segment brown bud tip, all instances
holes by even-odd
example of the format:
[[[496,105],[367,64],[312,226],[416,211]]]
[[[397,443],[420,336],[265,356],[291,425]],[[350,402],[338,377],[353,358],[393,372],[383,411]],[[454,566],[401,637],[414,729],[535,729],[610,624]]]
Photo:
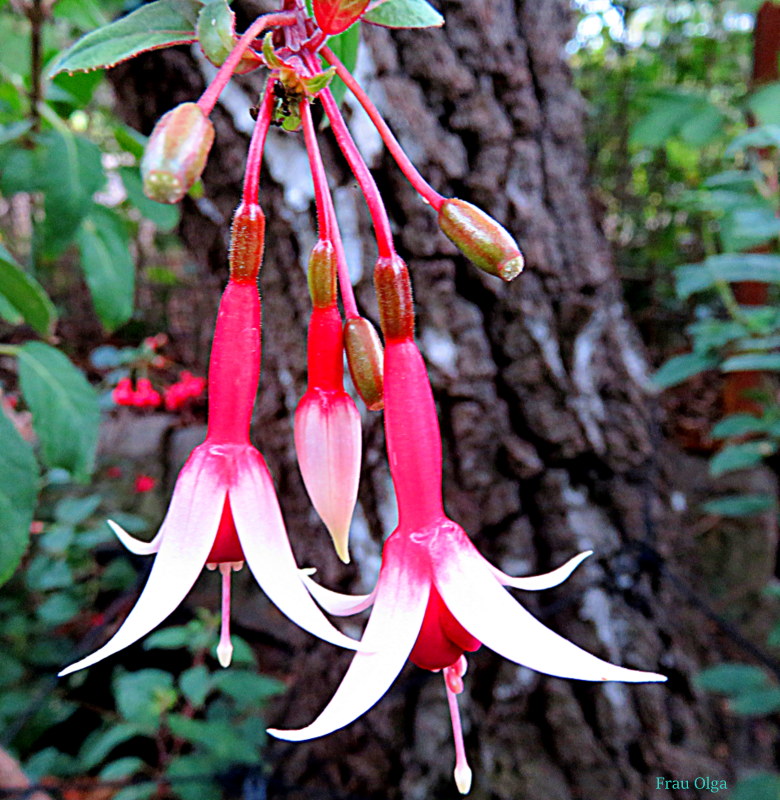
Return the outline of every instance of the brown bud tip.
[[[359,395],[369,410],[379,410],[383,408],[383,348],[374,326],[366,318],[351,318],[346,321],[344,328],[344,342],[351,379]]]
[[[382,330],[386,339],[403,339],[412,338],[414,334],[414,312],[411,285],[406,265],[400,257],[395,256],[379,258],[375,266],[374,278]]]
[[[335,249],[330,241],[319,240],[312,251],[309,260],[307,277],[309,290],[313,305],[318,308],[326,308],[335,304],[337,299],[337,266]]]
[[[519,275],[524,265],[524,260],[517,244],[509,233],[496,221],[476,206],[461,200],[451,198],[445,200],[440,209],[438,219],[440,228],[455,245],[479,268],[506,281],[510,281]]]
[[[259,205],[241,203],[236,210],[232,224],[229,260],[231,280],[241,283],[255,282],[262,263],[264,248],[265,217]]]
[[[157,123],[147,144],[141,164],[144,192],[149,198],[158,202],[169,203],[178,202],[198,179],[203,171],[214,137],[213,124],[196,103],[189,102],[180,105],[165,114]]]

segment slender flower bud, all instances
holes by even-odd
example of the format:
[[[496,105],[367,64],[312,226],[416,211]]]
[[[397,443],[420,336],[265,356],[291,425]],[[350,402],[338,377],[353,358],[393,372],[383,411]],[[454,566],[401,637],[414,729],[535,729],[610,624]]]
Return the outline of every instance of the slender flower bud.
[[[506,281],[510,281],[519,275],[524,265],[524,259],[514,239],[499,223],[474,205],[458,199],[446,199],[439,210],[438,219],[440,228],[455,245],[479,268]]]
[[[399,340],[412,339],[414,334],[414,312],[411,285],[406,265],[400,257],[394,255],[390,257],[380,257],[375,265],[374,278],[382,330],[386,340]]]
[[[383,362],[384,356],[382,344],[374,327],[369,320],[361,317],[347,319],[344,328],[344,344],[351,378],[356,390],[368,409],[373,411],[382,409],[384,405],[383,388]]]
[[[337,300],[337,269],[336,252],[332,243],[325,240],[319,240],[313,249],[308,263],[308,286],[314,308],[326,308],[335,305]]]
[[[264,248],[265,215],[259,205],[255,203],[242,203],[236,209],[232,223],[229,259],[231,281],[238,283],[255,283],[262,263]]]
[[[213,124],[196,103],[188,102],[180,105],[166,113],[157,123],[148,142],[141,164],[144,192],[152,200],[171,204],[180,201],[203,172],[214,137]]]

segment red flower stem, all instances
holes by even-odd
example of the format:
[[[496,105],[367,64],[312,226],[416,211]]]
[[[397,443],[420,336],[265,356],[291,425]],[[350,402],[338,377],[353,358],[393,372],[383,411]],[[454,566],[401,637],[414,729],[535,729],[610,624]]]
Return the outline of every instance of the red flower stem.
[[[323,47],[320,51],[323,58],[336,69],[336,73],[342,80],[356,98],[368,115],[377,129],[386,146],[402,172],[419,194],[438,212],[445,199],[442,195],[435,191],[419,172],[409,158],[383,118],[364,90],[334,53],[327,47]]]
[[[392,257],[395,253],[389,219],[374,179],[362,158],[340,113],[336,102],[330,90],[326,88],[318,95],[322,103],[333,130],[337,142],[359,184],[369,209],[376,235],[379,257]]]
[[[274,78],[269,78],[266,84],[265,92],[250,142],[247,157],[242,200],[247,205],[259,203],[259,178],[265,142],[270,125],[273,109],[273,88]]]
[[[211,84],[207,88],[197,103],[205,115],[209,115],[213,109],[219,96],[231,77],[235,68],[250,45],[266,28],[277,26],[285,26],[294,24],[297,20],[297,15],[293,12],[277,12],[260,16],[249,27],[240,38],[226,60],[220,68]]]
[[[332,242],[332,225],[333,221],[328,211],[325,195],[329,192],[324,168],[320,151],[318,145],[312,119],[309,101],[304,101],[300,104],[304,136],[314,188],[319,238],[322,240]]]
[[[346,317],[351,319],[359,317],[353,290],[347,267],[343,244],[337,222],[331,194],[329,188],[315,132],[309,103],[303,102],[302,107],[302,115],[304,134],[314,186],[320,239],[332,242],[336,252],[339,284]]]

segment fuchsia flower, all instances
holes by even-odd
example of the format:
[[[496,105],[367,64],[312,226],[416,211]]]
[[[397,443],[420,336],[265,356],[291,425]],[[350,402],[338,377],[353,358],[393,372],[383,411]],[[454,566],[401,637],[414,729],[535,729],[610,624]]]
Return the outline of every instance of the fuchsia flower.
[[[63,670],[61,676],[86,667],[132,644],[159,624],[182,602],[205,565],[219,567],[223,584],[222,632],[218,654],[223,667],[229,663],[232,650],[229,634],[230,573],[246,560],[259,584],[277,608],[304,629],[328,641],[349,648],[357,644],[336,630],[314,603],[302,582],[287,536],[270,474],[261,454],[249,442],[249,427],[258,383],[260,363],[260,305],[256,277],[262,259],[264,218],[258,205],[240,205],[234,219],[231,252],[231,277],[220,303],[209,368],[210,411],[206,441],[194,450],[179,475],[167,515],[152,542],[138,542],[113,522],[112,529],[128,549],[137,554],[157,553],[150,577],[136,605],[112,639],[98,651]]]
[[[462,529],[444,514],[441,490],[441,442],[433,398],[423,360],[413,340],[413,314],[411,292],[405,267],[398,257],[379,260],[375,275],[385,341],[385,425],[389,460],[399,508],[399,525],[385,542],[379,579],[372,595],[349,598],[308,582],[314,597],[332,614],[352,614],[374,603],[362,641],[364,649],[356,655],[331,701],[311,724],[299,730],[269,730],[275,737],[297,742],[331,733],[365,713],[384,695],[408,659],[424,669],[444,672],[456,746],[455,778],[460,792],[468,792],[472,775],[466,761],[456,700],[465,670],[464,652],[476,650],[482,643],[509,660],[546,674],[567,678],[598,681],[654,682],[666,680],[661,675],[618,667],[593,656],[542,625],[504,590],[505,586],[537,591],[560,584],[590,552],[582,553],[548,575],[512,579],[490,565],[478,552]]]

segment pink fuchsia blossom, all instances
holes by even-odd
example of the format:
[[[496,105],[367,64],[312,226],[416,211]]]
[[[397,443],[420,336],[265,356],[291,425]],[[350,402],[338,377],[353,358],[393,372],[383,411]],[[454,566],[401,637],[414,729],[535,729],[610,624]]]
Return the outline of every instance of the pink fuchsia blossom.
[[[513,579],[490,565],[476,549],[462,528],[444,514],[441,489],[441,441],[432,393],[423,360],[413,340],[413,313],[411,291],[404,264],[397,258],[379,261],[375,275],[385,341],[384,396],[388,456],[399,509],[399,525],[385,542],[379,578],[373,594],[352,599],[307,582],[316,600],[332,614],[351,614],[374,603],[362,640],[363,649],[357,653],[329,704],[311,724],[299,730],[269,730],[275,737],[295,742],[320,737],[345,726],[370,709],[390,687],[407,660],[432,671],[444,670],[445,684],[451,713],[456,751],[455,779],[461,793],[469,792],[471,772],[466,761],[456,695],[461,691],[466,652],[473,651],[483,644],[513,662],[552,676],[595,681],[654,682],[666,680],[662,675],[616,666],[588,653],[543,625],[505,591],[504,586],[537,591],[560,584],[590,552],[583,553],[548,575]]]
[[[156,554],[152,571],[139,600],[113,638],[98,651],[63,670],[62,675],[87,667],[137,641],[158,625],[181,603],[205,565],[218,565],[223,579],[223,599],[229,604],[230,572],[246,560],[258,583],[279,610],[304,629],[332,643],[351,648],[357,644],[334,628],[316,605],[302,582],[286,533],[273,482],[262,455],[249,443],[249,426],[258,383],[260,359],[260,304],[256,281],[257,269],[237,268],[235,247],[231,259],[231,278],[221,300],[212,350],[209,373],[210,413],[206,441],[192,452],[177,481],[169,509],[158,533],[150,543],[138,542],[113,522],[112,529],[128,549],[137,554]],[[262,235],[262,213],[258,206],[247,210],[240,206],[234,221],[234,241],[238,221],[248,242]],[[223,629],[218,653],[224,666],[230,661],[229,606],[223,614]],[[262,248],[252,254],[259,268]],[[250,237],[245,229],[255,226],[255,233]]]
[[[309,263],[309,285],[313,304],[308,333],[308,387],[296,410],[294,426],[296,452],[303,480],[312,503],[328,529],[338,556],[345,563],[349,563],[348,536],[357,497],[362,449],[360,416],[354,402],[343,388],[343,337],[341,317],[336,302],[336,251],[331,243],[321,239],[314,248]]]

